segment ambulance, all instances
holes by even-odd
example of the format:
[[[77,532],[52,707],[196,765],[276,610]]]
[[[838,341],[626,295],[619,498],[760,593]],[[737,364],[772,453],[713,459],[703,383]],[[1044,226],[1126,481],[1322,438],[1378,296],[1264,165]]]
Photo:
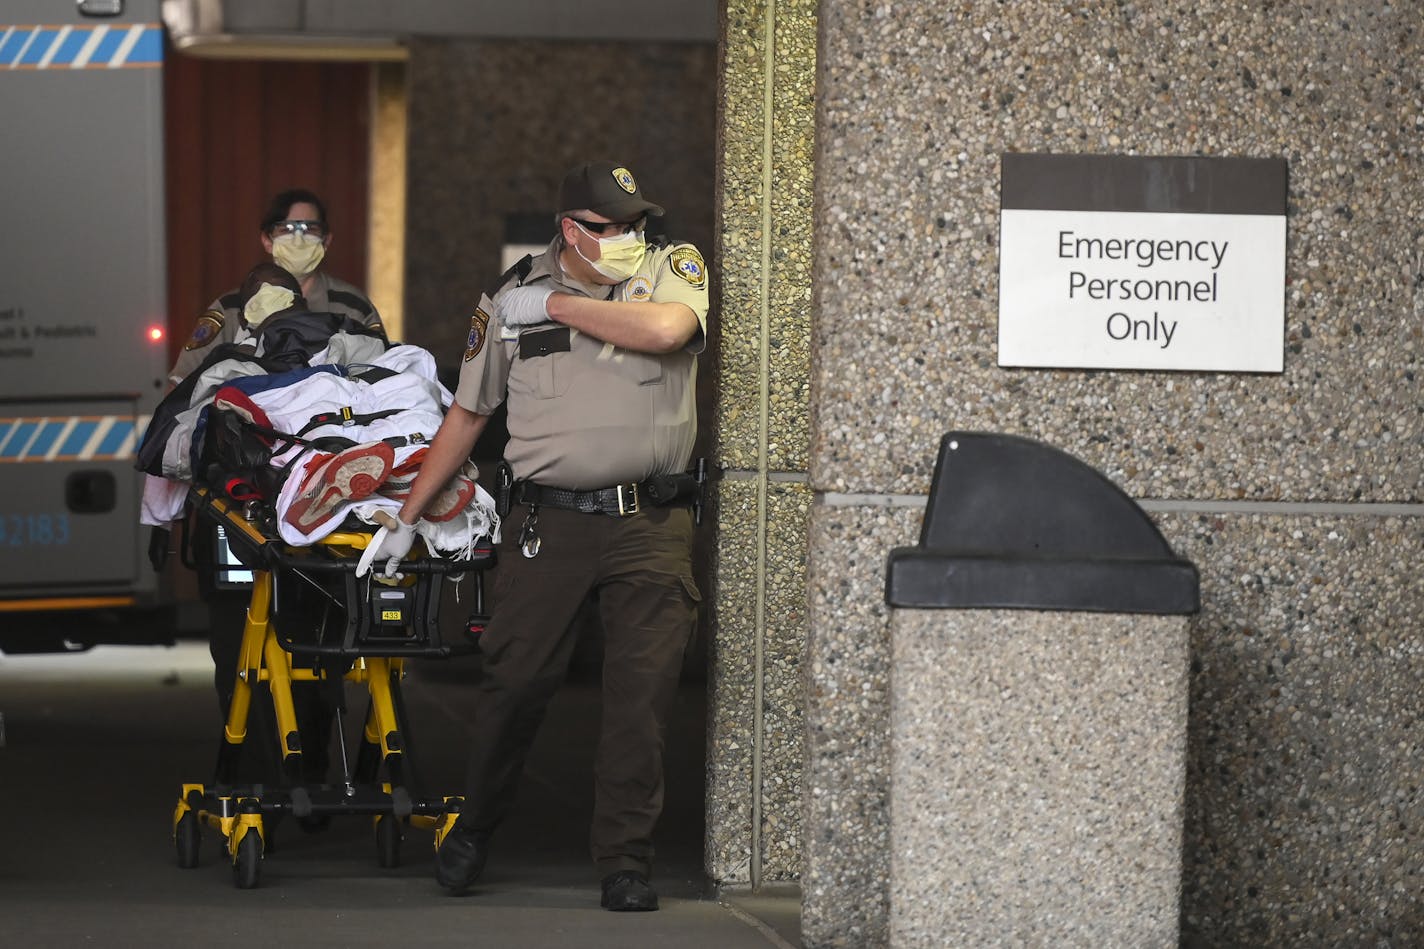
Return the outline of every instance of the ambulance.
[[[0,269],[0,652],[82,648],[108,641],[163,641],[174,634],[174,598],[150,563],[148,530],[138,526],[142,476],[134,467],[134,447],[166,385],[165,231],[163,129],[163,36],[158,0],[7,0],[0,12]]]

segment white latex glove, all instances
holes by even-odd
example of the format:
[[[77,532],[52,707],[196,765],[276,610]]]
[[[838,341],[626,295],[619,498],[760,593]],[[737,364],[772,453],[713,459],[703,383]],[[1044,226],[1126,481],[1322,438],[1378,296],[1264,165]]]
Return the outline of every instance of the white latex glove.
[[[385,559],[384,576],[389,577],[398,577],[397,568],[401,559],[409,553],[416,535],[415,528],[384,511],[378,511],[372,516],[384,525],[375,534],[359,560],[356,572],[357,577],[365,576],[377,560]]]
[[[499,303],[500,318],[505,326],[509,327],[530,325],[550,321],[546,307],[547,301],[554,291],[550,286],[524,286],[510,289],[503,294]]]

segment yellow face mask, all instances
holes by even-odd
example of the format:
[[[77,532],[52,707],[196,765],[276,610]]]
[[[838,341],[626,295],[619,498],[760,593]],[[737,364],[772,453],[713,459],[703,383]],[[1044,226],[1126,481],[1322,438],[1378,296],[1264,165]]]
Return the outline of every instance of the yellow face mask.
[[[247,325],[254,328],[262,323],[266,318],[291,306],[296,295],[289,289],[264,283],[245,304],[243,312],[244,319]]]
[[[607,278],[621,282],[628,279],[638,272],[644,261],[646,253],[646,242],[642,231],[631,231],[614,237],[598,238],[600,257],[597,261],[590,261],[575,244],[575,251],[595,270]],[[576,221],[576,225],[590,236],[589,231]]]
[[[273,260],[300,280],[315,270],[323,260],[325,245],[321,240],[307,233],[286,233],[273,240]]]

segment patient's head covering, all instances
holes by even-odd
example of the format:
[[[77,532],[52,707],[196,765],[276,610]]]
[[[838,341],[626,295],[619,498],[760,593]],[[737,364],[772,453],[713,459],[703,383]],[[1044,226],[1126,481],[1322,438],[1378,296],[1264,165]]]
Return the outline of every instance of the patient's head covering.
[[[269,317],[296,307],[305,307],[299,281],[289,271],[274,263],[264,262],[253,268],[244,279],[239,289],[239,302],[243,309],[243,320],[249,328],[256,327]]]

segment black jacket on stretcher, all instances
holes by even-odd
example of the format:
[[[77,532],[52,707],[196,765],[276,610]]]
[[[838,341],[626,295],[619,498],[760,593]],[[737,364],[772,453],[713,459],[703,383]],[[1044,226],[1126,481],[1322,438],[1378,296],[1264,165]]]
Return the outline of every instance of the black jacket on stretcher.
[[[252,338],[242,343],[225,343],[217,345],[157,406],[136,453],[135,468],[146,473],[161,476],[164,450],[179,415],[193,407],[194,390],[208,368],[226,360],[236,360],[254,365],[269,373],[280,373],[306,364],[310,357],[327,347],[332,336],[337,333],[367,336],[386,342],[381,329],[367,326],[345,315],[326,313],[295,312],[273,317],[264,321]]]

